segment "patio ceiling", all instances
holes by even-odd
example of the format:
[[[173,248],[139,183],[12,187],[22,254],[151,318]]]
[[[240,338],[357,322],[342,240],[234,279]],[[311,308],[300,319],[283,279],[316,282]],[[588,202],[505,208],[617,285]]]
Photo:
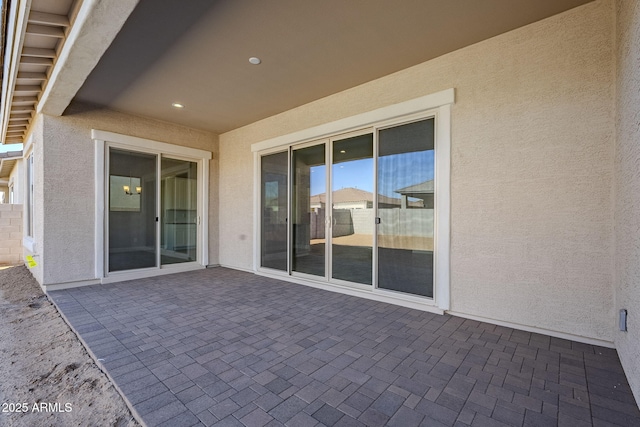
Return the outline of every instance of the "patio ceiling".
[[[91,0],[59,0],[53,1],[33,0],[22,57],[27,59],[32,48],[47,49],[49,54],[37,60],[40,68],[27,67],[22,61],[15,82],[8,127],[3,127],[3,140],[22,143],[35,108],[49,114],[61,114],[73,99],[129,113],[222,133],[417,64],[586,3],[592,0],[407,0],[392,2],[384,0],[356,1],[329,0],[320,2],[284,0],[278,2],[217,0],[168,1],[140,0],[131,12],[112,9],[125,26],[113,25],[113,42],[95,50],[95,62],[82,73],[69,59],[58,75],[73,75],[72,83],[49,84],[51,64],[58,65],[54,52],[59,52],[67,34],[66,21],[73,27],[73,11],[85,6]],[[59,21],[34,22],[32,17],[43,11],[43,3],[59,5]],[[36,35],[50,41],[46,46],[28,44],[37,36],[29,32],[44,24],[40,30],[58,35]],[[254,56],[262,60],[261,65],[251,65],[247,59]],[[182,109],[173,108],[172,103],[184,104]]]

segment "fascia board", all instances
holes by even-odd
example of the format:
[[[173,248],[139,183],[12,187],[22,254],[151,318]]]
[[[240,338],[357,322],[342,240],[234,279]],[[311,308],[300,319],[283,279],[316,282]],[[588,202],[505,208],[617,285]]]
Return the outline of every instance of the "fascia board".
[[[0,115],[0,138],[4,141],[8,126],[14,89],[18,71],[20,57],[25,37],[27,21],[31,5],[31,0],[18,0],[11,3],[7,24],[6,35],[7,48],[5,52],[2,87],[2,97]]]
[[[56,116],[61,116],[85,81],[113,41],[140,0],[84,0],[75,19],[43,90],[36,112]]]

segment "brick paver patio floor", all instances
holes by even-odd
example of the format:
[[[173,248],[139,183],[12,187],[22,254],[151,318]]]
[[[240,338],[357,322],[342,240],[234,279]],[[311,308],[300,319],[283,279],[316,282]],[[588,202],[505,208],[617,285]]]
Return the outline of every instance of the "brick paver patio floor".
[[[640,413],[629,388],[615,350],[570,341],[446,315],[442,316],[302,286],[223,268],[219,268],[119,283],[50,292],[51,298],[102,365],[147,426],[239,425],[252,426],[379,426],[489,426],[498,425],[525,426],[640,425]]]

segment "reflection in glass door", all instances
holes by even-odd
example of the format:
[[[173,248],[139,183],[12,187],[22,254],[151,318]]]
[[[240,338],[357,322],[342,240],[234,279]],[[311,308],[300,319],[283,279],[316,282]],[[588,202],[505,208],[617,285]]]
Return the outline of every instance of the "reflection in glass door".
[[[156,175],[157,159],[156,155],[147,154],[111,148],[109,152],[109,163],[108,228],[108,272],[157,267],[156,237]]]
[[[261,159],[261,206],[262,210],[261,217],[261,266],[283,271],[287,271],[287,230],[288,188],[287,184],[288,170],[288,151],[264,156]]]
[[[293,151],[292,160],[293,177],[292,182],[292,223],[291,227],[292,245],[292,271],[323,277],[325,276],[325,231],[326,199],[326,184],[325,143],[313,146],[299,149]]]
[[[378,255],[378,288],[391,290],[429,297],[433,297],[434,189],[434,118],[379,130],[378,161],[378,216],[381,222],[377,225]]]
[[[373,134],[367,134],[339,140],[333,141],[331,179],[332,186],[331,235],[331,278],[372,285],[372,254],[374,225],[373,202]]]
[[[195,262],[197,258],[197,240],[198,218],[197,193],[197,162],[192,162],[162,157],[161,162],[161,265],[174,264],[188,262]]]
[[[435,150],[434,117],[377,128],[372,127],[310,143],[273,154],[262,155],[260,162],[260,223],[261,233],[260,266],[294,275],[305,275],[316,281],[355,286],[361,289],[385,290],[430,298],[434,298],[434,267]]]

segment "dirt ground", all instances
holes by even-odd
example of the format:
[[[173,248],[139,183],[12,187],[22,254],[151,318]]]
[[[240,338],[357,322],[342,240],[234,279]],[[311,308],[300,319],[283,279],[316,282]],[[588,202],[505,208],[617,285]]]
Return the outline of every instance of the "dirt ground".
[[[95,364],[82,345],[37,284],[26,267],[20,266],[0,270],[0,426],[138,426],[124,402],[107,377]]]

